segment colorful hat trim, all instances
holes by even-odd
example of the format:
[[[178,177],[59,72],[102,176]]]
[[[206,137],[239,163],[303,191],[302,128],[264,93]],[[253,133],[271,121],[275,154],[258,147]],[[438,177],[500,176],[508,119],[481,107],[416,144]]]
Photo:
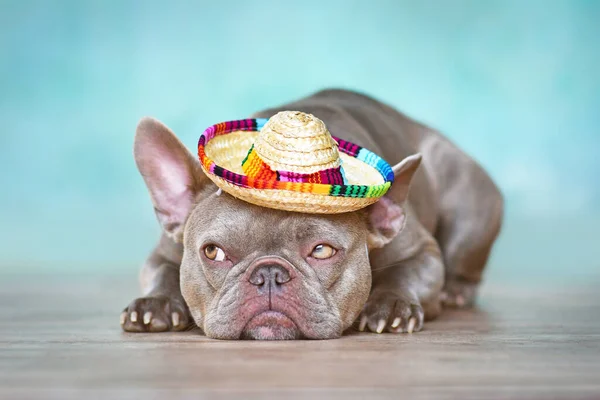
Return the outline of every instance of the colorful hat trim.
[[[376,154],[365,148],[333,136],[331,137],[337,142],[339,151],[347,155],[355,158],[376,169],[381,175],[384,183],[376,185],[347,185],[342,166],[309,174],[302,174],[286,171],[274,171],[257,156],[253,145],[242,163],[242,168],[246,175],[241,175],[223,168],[218,165],[205,154],[205,145],[215,137],[237,131],[260,131],[269,119],[243,119],[215,124],[206,129],[200,137],[198,143],[198,153],[199,159],[205,171],[215,175],[234,185],[251,189],[266,189],[283,190],[339,197],[366,198],[379,198],[385,194],[393,182],[394,174],[388,163]]]

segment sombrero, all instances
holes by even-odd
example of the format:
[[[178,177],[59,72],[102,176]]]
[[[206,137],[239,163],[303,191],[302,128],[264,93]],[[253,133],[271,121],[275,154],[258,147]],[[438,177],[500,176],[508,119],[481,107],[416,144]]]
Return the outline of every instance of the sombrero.
[[[203,171],[218,187],[235,197],[250,203],[265,207],[305,213],[329,214],[353,211],[363,208],[375,202],[386,193],[394,179],[393,171],[387,162],[374,153],[353,143],[331,136],[324,123],[313,115],[295,111],[283,111],[268,119],[246,119],[220,123],[207,128],[199,138],[198,153]]]

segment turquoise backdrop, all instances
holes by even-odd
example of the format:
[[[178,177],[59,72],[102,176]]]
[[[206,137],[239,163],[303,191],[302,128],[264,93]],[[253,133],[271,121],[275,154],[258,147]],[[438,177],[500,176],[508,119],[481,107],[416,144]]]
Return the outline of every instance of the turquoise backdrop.
[[[132,140],[137,121],[144,115],[155,116],[171,127],[192,150],[201,131],[211,123],[244,117],[254,111],[332,86],[358,89],[382,99],[415,118],[441,130],[482,163],[501,186],[508,202],[505,227],[488,274],[498,280],[571,276],[585,279],[598,271],[600,210],[599,152],[600,138],[600,1],[349,1],[302,0],[301,5],[286,1],[46,1],[0,0],[0,267],[4,272],[69,271],[85,273],[100,271],[135,271],[160,233],[143,183],[132,159]]]

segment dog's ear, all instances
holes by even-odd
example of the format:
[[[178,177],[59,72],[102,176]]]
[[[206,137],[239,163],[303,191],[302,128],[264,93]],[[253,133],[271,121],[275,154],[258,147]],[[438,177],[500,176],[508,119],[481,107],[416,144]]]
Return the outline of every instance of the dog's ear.
[[[418,153],[406,158],[392,168],[394,173],[394,182],[386,195],[367,209],[369,229],[368,244],[369,248],[380,248],[391,242],[404,227],[406,220],[406,215],[404,205],[408,196],[411,181],[421,162],[421,154]]]
[[[183,228],[194,204],[196,193],[207,183],[208,179],[202,171],[198,161],[166,126],[154,119],[145,117],[141,120],[137,126],[134,144],[134,155],[137,166],[148,188],[157,217],[167,235],[177,242],[181,242],[183,237]]]

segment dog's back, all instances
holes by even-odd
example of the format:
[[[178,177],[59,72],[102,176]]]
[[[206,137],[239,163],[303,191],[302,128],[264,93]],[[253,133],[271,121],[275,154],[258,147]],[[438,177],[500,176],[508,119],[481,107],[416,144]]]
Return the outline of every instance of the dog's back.
[[[342,89],[328,89],[291,103],[257,113],[257,117],[267,118],[282,110],[296,110],[311,113],[323,120],[333,135],[353,142],[380,154],[392,165],[417,152],[423,154],[423,161],[412,182],[407,204],[424,229],[436,239],[442,252],[446,269],[447,280],[479,282],[492,245],[500,229],[503,212],[503,201],[501,193],[490,177],[481,166],[440,133],[406,116],[389,106],[363,94]]]
[[[256,116],[267,118],[282,110],[297,110],[314,114],[323,120],[333,135],[353,142],[380,154],[392,165],[417,152],[423,155],[423,166],[414,178],[409,198],[412,207],[427,230],[433,233],[437,230],[440,212],[444,211],[449,196],[467,184],[471,188],[475,183],[477,191],[489,192],[494,197],[500,196],[500,192],[484,170],[471,158],[438,132],[410,118],[389,106],[365,95],[352,91],[337,89],[328,89],[291,103],[257,113]]]

